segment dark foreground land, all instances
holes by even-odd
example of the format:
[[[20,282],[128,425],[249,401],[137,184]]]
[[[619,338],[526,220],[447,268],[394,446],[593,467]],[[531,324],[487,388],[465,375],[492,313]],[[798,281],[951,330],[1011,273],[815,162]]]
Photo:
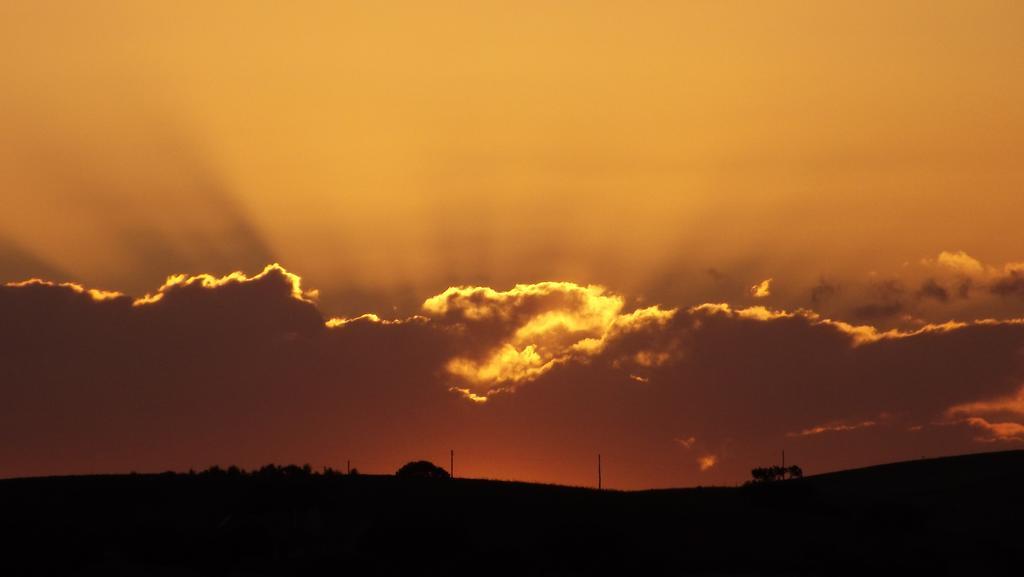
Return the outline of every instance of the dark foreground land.
[[[0,480],[0,575],[447,575],[748,575],[897,574],[1024,575],[1024,450],[891,464],[751,487],[618,492],[492,481],[416,479],[374,476],[125,475]]]

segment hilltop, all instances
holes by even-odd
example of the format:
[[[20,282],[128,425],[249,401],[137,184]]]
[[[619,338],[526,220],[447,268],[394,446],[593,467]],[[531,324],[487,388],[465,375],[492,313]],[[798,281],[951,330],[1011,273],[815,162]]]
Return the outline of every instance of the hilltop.
[[[896,571],[939,574],[1010,574],[1018,572],[1024,557],[1024,502],[1020,497],[1024,471],[1024,450],[896,463],[741,488],[697,488],[625,492],[485,480],[402,479],[390,476],[111,475],[0,480],[1,529],[8,535],[4,574],[187,575],[459,574],[514,575],[660,574],[670,575],[858,574]]]

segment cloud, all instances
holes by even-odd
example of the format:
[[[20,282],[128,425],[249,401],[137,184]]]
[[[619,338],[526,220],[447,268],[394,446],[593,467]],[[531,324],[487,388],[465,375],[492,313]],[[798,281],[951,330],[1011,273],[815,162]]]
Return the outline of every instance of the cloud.
[[[829,300],[839,293],[839,288],[836,284],[829,282],[822,278],[811,290],[811,303],[816,306]]]
[[[425,301],[422,307],[423,314],[463,334],[470,333],[478,351],[475,355],[454,357],[445,364],[447,372],[464,384],[456,390],[470,389],[479,396],[515,390],[516,385],[534,380],[561,363],[600,355],[610,339],[651,326],[664,325],[676,312],[654,306],[623,313],[625,299],[597,285],[583,286],[566,282],[546,282],[529,285],[522,284],[504,292],[485,287],[453,287]],[[639,351],[638,364],[649,365],[657,361]]]
[[[772,278],[768,278],[752,286],[749,290],[752,297],[759,298],[764,298],[771,295],[771,285],[773,280]]]
[[[1024,322],[1013,318],[927,324],[904,329],[846,322],[811,311],[708,303],[687,307],[629,307],[627,298],[602,287],[564,283],[521,284],[507,290],[457,286],[425,300],[420,315],[393,320],[370,313],[350,318],[326,318],[303,279],[275,264],[253,274],[177,275],[146,297],[136,298],[74,284],[37,281],[0,285],[0,379],[5,401],[0,407],[0,475],[142,470],[290,461],[330,464],[350,458],[363,470],[388,471],[408,460],[459,450],[469,475],[585,484],[590,470],[578,461],[600,451],[609,463],[638,463],[615,472],[621,487],[650,487],[702,482],[737,482],[781,448],[808,472],[935,454],[964,452],[989,447],[993,439],[1015,440],[1024,378]],[[703,470],[689,458],[713,458]],[[695,451],[684,463],[679,448]],[[856,430],[856,445],[842,439]]]
[[[770,320],[780,318],[792,317],[794,313],[789,313],[785,311],[774,310],[761,306],[755,306],[739,309],[735,309],[726,303],[705,303],[691,308],[688,312],[693,313],[733,316],[743,318],[761,320]]]
[[[823,433],[842,432],[846,432],[876,426],[878,422],[871,420],[852,423],[845,423],[839,422],[816,426],[796,432],[786,433],[789,437],[818,435]]]
[[[966,415],[987,415],[1003,413],[1009,413],[1024,416],[1024,384],[1015,394],[993,399],[983,400],[957,405],[949,409],[949,413],[953,415],[963,414]]]
[[[899,280],[891,279],[872,283],[871,290],[874,296],[872,301],[853,308],[853,314],[856,318],[870,321],[884,319],[902,314],[906,309],[902,299],[906,291]]]
[[[701,472],[707,471],[713,468],[717,464],[718,460],[717,455],[705,455],[697,458],[698,467]]]
[[[712,278],[715,282],[723,282],[729,279],[728,275],[713,267],[705,269],[705,273]]]
[[[936,260],[924,259],[923,265],[939,272],[946,272],[949,276],[949,284],[955,286],[959,299],[968,299],[972,297],[972,289],[976,287],[987,288],[987,293],[1000,297],[1024,296],[1024,263],[1009,262],[999,266],[986,265],[962,251],[952,252],[940,252]],[[948,291],[940,286],[935,279],[929,278],[918,295],[931,296],[943,302],[948,301]],[[975,300],[983,300],[984,293],[980,293]]]
[[[195,339],[211,338],[212,334],[246,332],[245,339],[261,337],[288,339],[301,335],[309,337],[327,329],[325,322],[316,304],[316,291],[303,289],[299,277],[278,264],[270,264],[257,274],[250,276],[238,271],[221,276],[206,274],[192,275],[180,274],[169,276],[164,284],[155,292],[133,300],[132,305],[138,312],[137,321],[153,328],[163,326],[167,332],[179,331],[186,327],[200,327],[205,335],[192,335]]]
[[[66,282],[58,283],[35,278],[23,281],[9,282],[4,285],[9,288],[22,288],[41,287],[62,289],[66,289],[76,294],[85,295],[94,301],[101,302],[103,301],[124,298],[124,294],[117,291],[111,291],[96,289],[88,289],[77,283]]]
[[[927,299],[929,298],[939,302],[946,303],[949,299],[949,293],[947,289],[939,284],[935,279],[930,278],[923,282],[915,295],[920,299]]]
[[[905,328],[950,320],[971,321],[976,319],[1018,317],[1024,315],[1024,298],[1015,298],[1024,295],[1024,263],[987,264],[962,251],[942,251],[937,256],[903,263],[897,270],[870,272],[863,277],[849,277],[838,279],[820,277],[816,284],[809,287],[802,298],[777,298],[772,302],[790,309],[806,307],[831,317],[870,323],[877,328]]]
[[[954,422],[964,422],[980,432],[974,439],[980,442],[1024,442],[1024,406],[1024,384],[1015,393],[956,405],[947,410],[947,416]],[[992,422],[997,419],[1001,421]]]
[[[169,276],[166,281],[155,293],[147,295],[134,301],[135,306],[157,303],[166,295],[178,291],[186,291],[193,288],[210,290],[235,284],[253,283],[258,284],[265,279],[271,278],[280,280],[280,284],[286,285],[292,298],[304,302],[314,303],[319,293],[315,290],[304,291],[301,286],[301,280],[297,275],[290,273],[279,264],[275,263],[266,266],[260,273],[251,277],[240,271],[236,271],[220,277],[207,274],[192,275],[180,274]]]
[[[1024,299],[1024,271],[1018,270],[1008,270],[1005,275],[995,280],[990,287],[991,292],[1002,297],[1017,296]]]
[[[979,429],[984,433],[976,439],[982,442],[1024,442],[1024,424],[1015,422],[1006,422],[992,423],[983,418],[977,417],[970,417],[965,420],[972,426]]]
[[[938,265],[957,273],[967,276],[978,276],[984,272],[984,268],[980,261],[972,257],[963,251],[941,251],[935,261]],[[926,260],[926,265],[930,262]]]
[[[683,447],[688,450],[693,448],[696,442],[696,438],[692,436],[685,438],[678,438],[674,440]]]

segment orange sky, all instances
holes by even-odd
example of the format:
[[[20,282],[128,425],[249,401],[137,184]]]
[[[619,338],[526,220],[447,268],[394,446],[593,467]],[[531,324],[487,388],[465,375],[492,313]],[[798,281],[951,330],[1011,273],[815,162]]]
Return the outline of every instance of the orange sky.
[[[584,2],[385,2],[269,3],[5,2],[0,9],[0,124],[0,187],[4,191],[3,240],[41,264],[0,262],[5,277],[38,275],[42,262],[74,279],[142,293],[171,272],[218,272],[262,267],[273,256],[318,286],[331,307],[343,313],[410,305],[453,284],[509,285],[544,280],[598,282],[653,299],[710,297],[696,274],[711,267],[753,283],[771,275],[780,287],[804,290],[822,274],[860,275],[957,249],[996,264],[1020,259],[1018,221],[1024,150],[1024,8],[1012,2]]]
[[[316,312],[325,319],[373,313],[386,320],[430,313],[423,302],[453,286],[487,286],[502,294],[518,283],[558,282],[599,285],[620,300],[615,316],[651,307],[684,311],[704,303],[729,303],[737,310],[757,305],[791,313],[803,308],[851,324],[913,332],[931,323],[1024,317],[1024,237],[1020,223],[1024,199],[1024,6],[1014,2],[572,2],[112,2],[3,2],[0,10],[0,283],[39,277],[144,297],[172,274],[257,273],[277,261],[317,292]],[[548,332],[564,303],[549,317],[522,316],[515,330],[470,354],[448,351],[423,365],[442,389],[503,386],[471,379],[508,345],[521,362],[532,344],[542,366],[576,344]],[[586,313],[567,332],[602,336],[611,318]],[[839,411],[828,422],[879,421],[877,412]],[[720,468],[744,469],[715,446]],[[668,476],[634,478],[634,486],[668,481]],[[537,465],[536,478],[565,479],[546,468]],[[969,395],[949,403],[991,402],[990,397]],[[560,379],[561,366],[530,379]],[[786,421],[802,430],[824,423]],[[700,481],[689,469],[682,481]]]

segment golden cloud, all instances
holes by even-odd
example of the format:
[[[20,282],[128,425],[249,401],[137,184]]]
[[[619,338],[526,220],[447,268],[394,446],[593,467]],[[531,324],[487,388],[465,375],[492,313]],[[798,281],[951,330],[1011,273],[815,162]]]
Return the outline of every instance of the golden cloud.
[[[453,392],[456,392],[462,395],[467,399],[476,403],[484,403],[488,401],[488,397],[485,395],[478,395],[473,392],[469,388],[459,387],[451,387],[449,390]]]
[[[986,287],[991,294],[999,296],[1006,296],[1017,294],[1024,285],[1020,280],[1021,276],[1024,272],[1024,262],[1013,261],[1005,263],[1001,266],[986,265],[962,251],[952,252],[942,251],[935,260],[925,259],[921,262],[927,267],[936,268],[951,274],[956,278],[960,279],[960,285],[962,289],[961,297],[966,298],[971,286]]]
[[[726,303],[705,303],[690,308],[688,312],[693,313],[718,314],[738,318],[765,321],[792,317],[798,314],[805,316],[817,318],[816,314],[801,310],[794,313],[780,310],[772,310],[762,306],[756,306],[739,309],[735,309]]]
[[[329,328],[336,328],[341,327],[355,323],[366,323],[384,325],[393,325],[411,322],[423,322],[427,321],[426,317],[416,315],[403,319],[384,319],[373,313],[367,313],[359,316],[349,318],[343,317],[333,317],[325,321],[325,326]]]
[[[23,288],[36,286],[53,287],[68,289],[78,294],[86,295],[96,302],[101,302],[121,298],[127,296],[120,292],[95,289],[87,289],[80,284],[71,282],[57,283],[40,279],[34,278],[23,281],[5,283],[4,286],[12,288]]]
[[[984,268],[981,262],[962,251],[951,252],[942,250],[935,261],[938,265],[958,273],[970,276],[980,275],[984,272]],[[926,264],[930,264],[931,261],[925,260]]]
[[[764,298],[771,295],[771,284],[773,280],[771,277],[752,286],[749,291],[752,296],[756,298]]]
[[[942,250],[935,260],[925,259],[921,262],[927,266],[937,266],[962,275],[982,280],[989,279],[1014,272],[1024,270],[1024,262],[1007,262],[1000,267],[987,265],[963,251],[950,252]]]
[[[955,331],[974,325],[1011,325],[1024,324],[1024,318],[998,319],[979,319],[971,322],[949,321],[941,323],[929,323],[912,330],[891,329],[882,331],[871,325],[856,325],[842,321],[822,317],[816,312],[804,309],[798,309],[793,311],[775,310],[760,306],[756,306],[737,309],[726,303],[705,303],[687,309],[692,314],[724,315],[728,317],[766,322],[782,319],[798,317],[805,319],[813,326],[829,326],[851,337],[851,345],[858,346],[888,339],[904,339],[932,333],[943,333]]]
[[[459,323],[478,323],[497,328],[492,331],[494,343],[479,357],[461,356],[450,359],[445,367],[448,373],[474,389],[474,397],[485,397],[489,394],[512,390],[519,384],[533,380],[570,359],[584,360],[601,353],[609,342],[618,336],[667,323],[677,311],[653,306],[624,313],[625,299],[597,285],[582,286],[569,282],[545,282],[534,284],[520,284],[507,291],[498,291],[488,287],[453,287],[425,301],[422,306],[424,313],[435,319]],[[452,388],[466,395],[467,387]],[[659,357],[652,356],[651,365]]]
[[[249,276],[239,270],[219,277],[204,273],[191,276],[180,274],[168,276],[165,282],[155,293],[151,293],[135,300],[133,304],[137,307],[158,302],[169,292],[176,289],[193,286],[199,286],[205,289],[214,289],[233,284],[245,284],[259,281],[272,274],[278,274],[289,284],[292,298],[306,303],[315,303],[319,295],[317,290],[304,291],[301,286],[301,279],[298,275],[288,272],[284,267],[277,263],[268,264],[259,274]]]

